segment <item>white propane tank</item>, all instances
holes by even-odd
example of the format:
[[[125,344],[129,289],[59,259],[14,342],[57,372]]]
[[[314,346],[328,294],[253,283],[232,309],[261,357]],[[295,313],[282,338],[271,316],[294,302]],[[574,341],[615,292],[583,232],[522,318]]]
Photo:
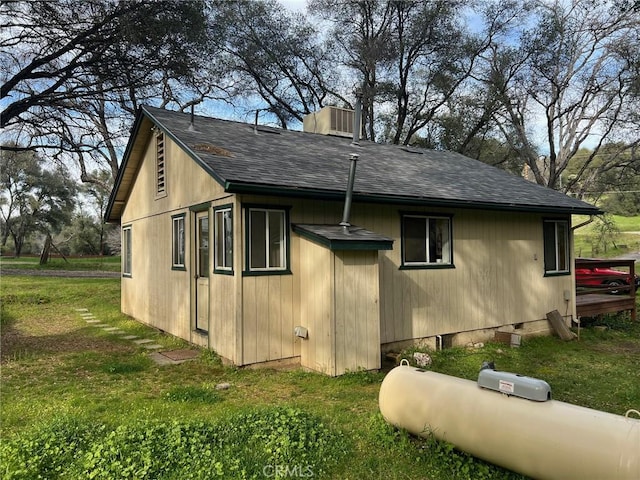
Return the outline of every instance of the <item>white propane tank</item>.
[[[408,366],[398,366],[384,378],[379,395],[380,410],[386,421],[413,434],[424,437],[433,436],[477,457],[511,470],[537,479],[580,480],[640,480],[640,419],[617,415],[556,401],[536,402],[481,388],[474,382]]]

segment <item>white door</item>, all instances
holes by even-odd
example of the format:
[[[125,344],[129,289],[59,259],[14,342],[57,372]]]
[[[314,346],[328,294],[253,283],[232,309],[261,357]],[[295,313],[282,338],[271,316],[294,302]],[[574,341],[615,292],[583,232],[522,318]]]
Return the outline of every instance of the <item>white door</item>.
[[[196,248],[196,273],[195,277],[196,285],[196,319],[195,326],[196,330],[207,332],[209,328],[209,283],[210,261],[209,249],[210,241],[209,216],[208,211],[196,214],[195,230]]]

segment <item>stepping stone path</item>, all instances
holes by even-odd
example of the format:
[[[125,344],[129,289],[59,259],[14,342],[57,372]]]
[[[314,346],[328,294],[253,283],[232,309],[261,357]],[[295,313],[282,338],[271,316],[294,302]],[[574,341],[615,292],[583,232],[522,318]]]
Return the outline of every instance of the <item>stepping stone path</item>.
[[[75,310],[85,321],[89,325],[100,328],[104,331],[116,335],[125,335],[120,338],[127,340],[131,340],[136,344],[150,350],[154,350],[161,349],[163,346],[154,342],[152,339],[139,339],[139,337],[135,335],[127,335],[127,332],[121,330],[117,327],[114,327],[108,324],[103,323],[85,308],[76,308]]]
[[[188,349],[165,352],[158,352],[163,346],[154,342],[154,340],[145,338],[140,338],[136,335],[132,335],[116,327],[103,323],[98,319],[86,308],[77,308],[75,309],[88,325],[100,328],[104,331],[111,334],[121,336],[122,339],[132,341],[133,343],[150,351],[149,356],[159,365],[179,364],[198,357],[199,353],[195,350]],[[228,388],[227,384],[222,384],[221,389]]]

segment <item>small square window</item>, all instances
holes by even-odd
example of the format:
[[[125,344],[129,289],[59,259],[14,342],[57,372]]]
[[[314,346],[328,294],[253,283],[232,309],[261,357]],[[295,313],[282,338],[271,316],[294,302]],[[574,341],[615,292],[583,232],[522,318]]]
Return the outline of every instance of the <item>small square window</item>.
[[[451,217],[446,216],[402,215],[402,267],[438,267],[453,266],[452,253],[452,240]]]
[[[256,208],[247,208],[247,244],[248,248],[247,257],[247,273],[258,272],[270,273],[279,272],[288,273],[288,211],[280,209]]]

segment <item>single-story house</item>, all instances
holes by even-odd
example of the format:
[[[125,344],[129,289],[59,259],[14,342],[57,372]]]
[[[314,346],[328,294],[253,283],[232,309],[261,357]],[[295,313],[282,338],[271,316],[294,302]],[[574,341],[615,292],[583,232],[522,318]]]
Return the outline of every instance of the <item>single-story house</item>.
[[[496,329],[518,333],[548,332],[546,313],[557,309],[568,323],[576,314],[571,215],[601,213],[594,206],[456,153],[352,140],[352,112],[330,107],[306,118],[304,133],[186,114],[145,106],[139,110],[108,206],[105,220],[122,224],[122,311],[137,320],[214,351],[236,366],[294,361],[309,369],[335,375],[354,370],[380,368],[382,352],[418,343],[437,348],[490,338]],[[350,208],[344,209],[351,165],[356,166]]]

